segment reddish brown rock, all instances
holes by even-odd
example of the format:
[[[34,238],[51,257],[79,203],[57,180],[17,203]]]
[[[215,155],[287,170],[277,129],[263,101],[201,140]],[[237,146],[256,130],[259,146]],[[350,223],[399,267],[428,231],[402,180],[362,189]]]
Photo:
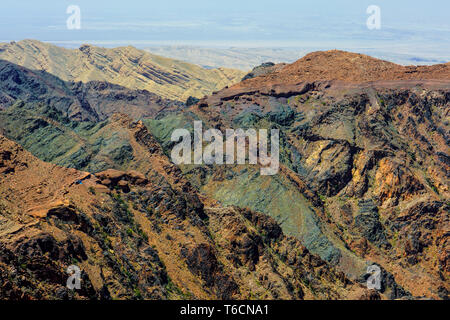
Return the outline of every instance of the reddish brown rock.
[[[124,180],[120,180],[117,184],[117,185],[122,191],[126,193],[130,192],[130,188],[128,182]]]

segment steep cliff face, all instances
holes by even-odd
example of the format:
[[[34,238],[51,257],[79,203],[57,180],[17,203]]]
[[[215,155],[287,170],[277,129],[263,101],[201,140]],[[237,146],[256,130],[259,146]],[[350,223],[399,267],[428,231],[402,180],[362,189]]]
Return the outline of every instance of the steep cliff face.
[[[95,174],[60,167],[40,161],[14,143],[0,136],[0,189],[2,196],[0,204],[0,280],[0,299],[160,299],[193,298],[212,299],[247,299],[251,298],[270,299],[323,299],[370,296],[369,292],[361,286],[353,283],[316,256],[311,254],[296,239],[286,237],[274,220],[264,215],[235,207],[225,208],[209,199],[198,196],[181,174],[156,147],[150,160],[155,167],[146,175],[133,171],[109,170]],[[81,269],[81,290],[66,289],[67,270],[73,264]],[[142,132],[138,136],[143,145],[152,144]]]
[[[180,61],[157,56],[130,46],[110,49],[88,45],[84,45],[77,49],[71,50],[33,40],[24,40],[19,42],[0,44],[0,58],[33,70],[42,70],[56,76],[65,81],[80,81],[84,82],[97,81],[103,81],[115,84],[131,89],[146,90],[167,99],[185,101],[190,96],[201,98],[234,83],[238,82],[246,73],[242,71],[222,68],[214,69],[205,69],[199,66]]]

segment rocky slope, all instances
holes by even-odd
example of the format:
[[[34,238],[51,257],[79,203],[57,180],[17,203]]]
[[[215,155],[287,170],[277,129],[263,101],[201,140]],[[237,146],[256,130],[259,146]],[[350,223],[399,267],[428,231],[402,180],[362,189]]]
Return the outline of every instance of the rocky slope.
[[[428,66],[402,66],[390,62],[377,59],[365,55],[335,50],[310,53],[297,61],[276,72],[266,76],[239,83],[235,87],[247,87],[249,88],[267,85],[274,85],[278,84],[283,85],[294,84],[305,81],[311,81],[338,80],[357,83],[370,81],[391,80],[407,80],[450,79],[450,63]]]
[[[401,67],[359,55],[331,52],[313,54],[321,64],[327,62],[327,69],[350,75],[334,81],[336,73],[323,74],[321,81],[316,81],[320,71],[310,79],[303,74],[289,72],[308,62],[314,70],[322,67],[304,59],[280,70],[247,80],[209,96],[190,108],[168,109],[138,123],[124,115],[115,115],[101,122],[93,121],[77,122],[47,103],[17,101],[0,113],[0,132],[16,141],[42,159],[68,167],[94,172],[111,168],[123,171],[137,171],[153,183],[152,177],[162,175],[165,179],[154,182],[155,187],[165,183],[194,197],[189,203],[201,203],[205,208],[200,216],[207,215],[208,231],[217,247],[217,260],[226,267],[237,256],[242,258],[234,265],[248,267],[249,273],[238,272],[235,277],[247,283],[262,264],[261,252],[277,252],[274,246],[258,249],[261,258],[255,264],[254,247],[247,239],[228,241],[228,221],[242,221],[248,228],[248,222],[260,219],[246,217],[247,212],[262,212],[276,221],[290,241],[304,245],[307,251],[318,256],[327,270],[338,270],[354,283],[365,283],[367,266],[375,263],[382,267],[382,297],[394,299],[407,297],[448,298],[449,258],[449,138],[450,82],[445,65],[418,68],[415,80]],[[256,166],[180,166],[181,171],[169,163],[166,156],[171,150],[170,134],[177,128],[191,128],[194,120],[202,120],[205,128],[280,128],[281,137],[281,172],[275,176],[261,176]],[[94,177],[97,188],[119,190],[121,199],[127,198],[129,209],[135,204],[128,196],[135,186],[136,179],[114,172],[107,172]],[[371,297],[355,286],[349,291],[334,277],[324,291],[302,287],[306,298]],[[223,282],[221,278],[201,278],[212,286],[213,297],[225,297],[213,286]],[[291,262],[303,254],[291,247],[286,247],[285,256],[291,269]],[[278,293],[258,297],[298,299],[299,295],[284,295],[289,290],[280,289]],[[191,263],[203,257],[209,262],[209,249],[192,252]],[[235,295],[239,298],[249,298],[250,292],[262,292],[253,285],[237,284],[249,295]],[[283,273],[276,269],[285,279],[310,279],[307,274]],[[213,274],[232,274],[216,266],[207,267]],[[354,59],[365,59],[372,78],[368,78],[363,66]],[[169,239],[161,239],[160,245],[170,252]],[[203,274],[198,265],[187,269]],[[179,288],[190,286],[182,282],[176,282]],[[165,221],[167,229],[173,226],[170,219]],[[204,297],[200,292],[193,289],[195,297]],[[259,231],[262,237],[271,230]],[[180,238],[169,235],[177,244]],[[266,284],[264,276],[256,281]],[[235,252],[247,252],[242,256]],[[179,264],[171,270],[179,270]]]
[[[205,69],[195,65],[154,55],[145,51],[139,50],[131,46],[109,49],[87,45],[82,45],[79,49],[71,50],[34,40],[24,40],[17,42],[0,44],[0,58],[33,70],[42,70],[54,75],[65,81],[80,81],[84,82],[97,81],[103,81],[133,89],[146,90],[167,99],[185,101],[190,96],[201,98],[227,86],[236,83],[245,75],[244,71],[223,68],[211,69]]]
[[[40,161],[14,143],[0,136],[0,189],[2,196],[0,203],[0,299],[7,299],[214,299],[299,299],[380,298],[377,294],[349,281],[342,273],[337,272],[318,257],[313,255],[295,239],[284,236],[274,220],[264,215],[235,207],[224,208],[211,200],[199,197],[178,169],[169,162],[142,123],[133,123],[134,134],[139,143],[151,154],[148,158],[151,168],[146,176],[138,172],[109,170],[95,174],[60,167]],[[72,291],[65,287],[68,276],[67,269],[70,265],[77,265],[82,271],[81,289]]]
[[[34,71],[0,59],[0,110],[5,109],[20,100],[29,103],[44,103],[61,112],[72,120],[85,121],[96,121],[103,120],[116,112],[125,112],[134,118],[151,117],[166,109],[182,107],[183,103],[162,98],[145,90],[131,90],[121,86],[99,81],[92,81],[87,83],[77,82],[66,82],[44,71]]]
[[[450,83],[446,65],[416,68],[420,71],[416,76],[427,80],[408,80],[411,76],[401,67],[372,59],[367,65],[367,70],[396,70],[389,73],[372,74],[372,79],[392,77],[407,80],[388,80],[368,82],[365,74],[354,59],[360,55],[344,54],[337,59],[327,59],[327,70],[341,70],[343,75],[352,65],[354,74],[340,81],[308,81],[300,74],[296,74],[294,79],[284,76],[304,63],[305,58],[277,72],[245,81],[202,100],[198,105],[168,121],[161,119],[146,122],[164,144],[170,122],[188,125],[195,119],[202,119],[206,127],[223,128],[279,128],[281,132],[281,158],[283,163],[279,176],[263,177],[252,166],[222,167],[183,167],[186,175],[202,192],[226,205],[238,205],[266,213],[277,219],[286,233],[300,239],[307,248],[344,271],[350,278],[357,279],[364,273],[367,265],[375,262],[386,270],[394,284],[387,296],[393,298],[408,295],[447,299],[450,253],[449,242],[449,140],[448,113],[450,109]],[[310,56],[326,56],[331,53],[317,53]],[[333,75],[323,75],[325,80]],[[322,68],[320,63],[313,68]]]
[[[242,80],[243,81],[257,77],[264,76],[270,73],[273,73],[278,71],[284,68],[287,65],[284,63],[275,64],[272,62],[266,62],[252,69],[252,71],[247,74]]]

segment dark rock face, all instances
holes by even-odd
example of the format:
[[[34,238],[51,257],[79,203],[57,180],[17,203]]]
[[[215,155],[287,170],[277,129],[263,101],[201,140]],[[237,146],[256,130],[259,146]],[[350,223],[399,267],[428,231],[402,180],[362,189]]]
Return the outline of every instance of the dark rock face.
[[[380,221],[377,207],[374,204],[372,200],[360,200],[358,204],[360,209],[359,214],[355,217],[354,222],[355,226],[361,233],[366,239],[373,243],[377,246],[382,247],[391,247],[387,240],[383,226]]]
[[[223,267],[218,262],[213,248],[206,244],[200,244],[189,250],[186,256],[186,261],[189,268],[194,274],[198,274],[208,287],[214,288],[218,297],[221,299],[229,299],[237,292],[238,288],[237,284],[227,275],[223,273]]]
[[[0,295],[15,300],[38,298],[44,298],[49,294],[56,299],[73,299],[73,292],[68,292],[66,288],[59,286],[66,283],[67,275],[64,270],[60,268],[58,261],[63,261],[69,264],[75,259],[79,261],[85,261],[87,257],[82,241],[78,238],[74,237],[68,239],[62,243],[57,241],[51,235],[43,233],[34,238],[24,240],[15,244],[17,248],[12,248],[3,244],[0,247],[1,256],[0,263],[9,266],[10,271],[12,269],[14,274],[4,281],[0,287]],[[78,294],[87,298],[94,299],[98,298],[90,280],[85,273],[81,274],[82,289]],[[53,293],[47,293],[37,286],[38,283],[45,283],[59,288]],[[28,292],[23,292],[23,290],[29,288]],[[3,270],[7,275],[10,272]]]
[[[188,107],[196,104],[201,101],[200,100],[200,99],[190,96],[187,100],[186,102],[186,106]]]
[[[52,208],[48,211],[47,216],[50,217],[54,216],[56,218],[66,222],[70,221],[77,224],[79,223],[79,218],[76,212],[76,208],[70,205],[68,206],[62,206],[54,208]]]
[[[104,82],[94,81],[85,84],[81,82],[65,82],[54,76],[43,71],[33,71],[0,59],[0,84],[1,100],[5,102],[0,105],[0,109],[7,108],[19,99],[29,103],[45,102],[50,106],[54,108],[70,119],[80,121],[99,121],[104,120],[116,112],[121,112],[137,118],[154,116],[161,110],[167,108],[177,108],[185,105],[181,102],[164,99],[145,90],[132,90],[116,85]]]
[[[265,215],[256,213],[249,210],[244,210],[243,214],[245,218],[252,222],[259,230],[262,233],[267,236],[264,240],[272,241],[276,240],[282,236],[282,230],[280,226],[276,222],[276,221]]]
[[[435,246],[437,247],[439,252],[436,267],[436,272],[441,276],[445,274],[449,271],[450,252],[445,248],[448,244],[448,238],[445,231],[440,230],[440,221],[448,220],[448,206],[442,202],[437,201],[431,202],[419,202],[408,209],[402,217],[393,217],[390,227],[394,232],[398,233],[398,241],[402,247],[406,262],[412,266],[423,263],[427,256],[426,251]]]
[[[393,299],[398,299],[406,297],[411,297],[411,293],[410,293],[403,288],[397,283],[396,282],[393,275],[386,271],[387,270],[382,269],[381,278],[382,279],[381,283],[382,287],[381,291],[384,292],[389,292],[388,295],[390,299],[395,300]]]
[[[288,106],[289,107],[284,107],[280,106],[282,107],[277,108],[277,110],[269,112],[267,115],[268,119],[272,122],[273,122],[282,126],[286,126],[293,125],[291,124],[295,121],[296,113]]]

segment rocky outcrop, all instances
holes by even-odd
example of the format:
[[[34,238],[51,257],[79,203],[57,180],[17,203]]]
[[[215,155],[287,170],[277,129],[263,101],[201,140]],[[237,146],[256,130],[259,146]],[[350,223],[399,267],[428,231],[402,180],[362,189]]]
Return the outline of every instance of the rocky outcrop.
[[[267,74],[275,72],[281,69],[287,65],[284,63],[276,64],[272,62],[266,62],[256,67],[250,72],[242,78],[242,82],[243,81],[257,77],[267,75]]]
[[[129,184],[138,185],[142,186],[148,184],[148,179],[143,174],[133,170],[128,172],[124,172],[112,169],[108,169],[108,170],[101,172],[95,174],[96,177],[100,179],[100,183],[105,186],[111,189],[118,188],[127,194],[130,190]]]
[[[189,190],[181,191],[170,179],[174,172],[144,177],[140,172],[109,170],[91,175],[41,162],[17,145],[0,136],[2,159],[10,164],[23,164],[15,171],[1,173],[0,188],[2,196],[8,189],[8,195],[0,200],[0,299],[24,300],[45,299],[186,299],[247,299],[251,297],[263,299],[302,299],[347,297],[350,292],[360,295],[368,295],[363,287],[350,281],[319,258],[309,253],[297,240],[284,236],[280,228],[274,220],[262,214],[237,208],[225,208],[206,198],[201,201],[210,206],[204,210],[205,219],[200,216],[192,199],[199,198]],[[69,265],[80,269],[81,289],[73,290],[66,287]],[[54,200],[44,215],[33,214],[35,204],[43,202],[50,198],[62,200],[58,203]],[[110,179],[111,184],[127,181],[130,190],[106,188],[101,184]]]
[[[378,208],[374,204],[372,200],[360,200],[358,203],[359,209],[359,213],[354,219],[354,224],[356,229],[360,232],[363,237],[374,244],[379,247],[389,248],[390,244],[388,243],[386,235],[383,226],[380,221],[380,217],[378,212]]]

